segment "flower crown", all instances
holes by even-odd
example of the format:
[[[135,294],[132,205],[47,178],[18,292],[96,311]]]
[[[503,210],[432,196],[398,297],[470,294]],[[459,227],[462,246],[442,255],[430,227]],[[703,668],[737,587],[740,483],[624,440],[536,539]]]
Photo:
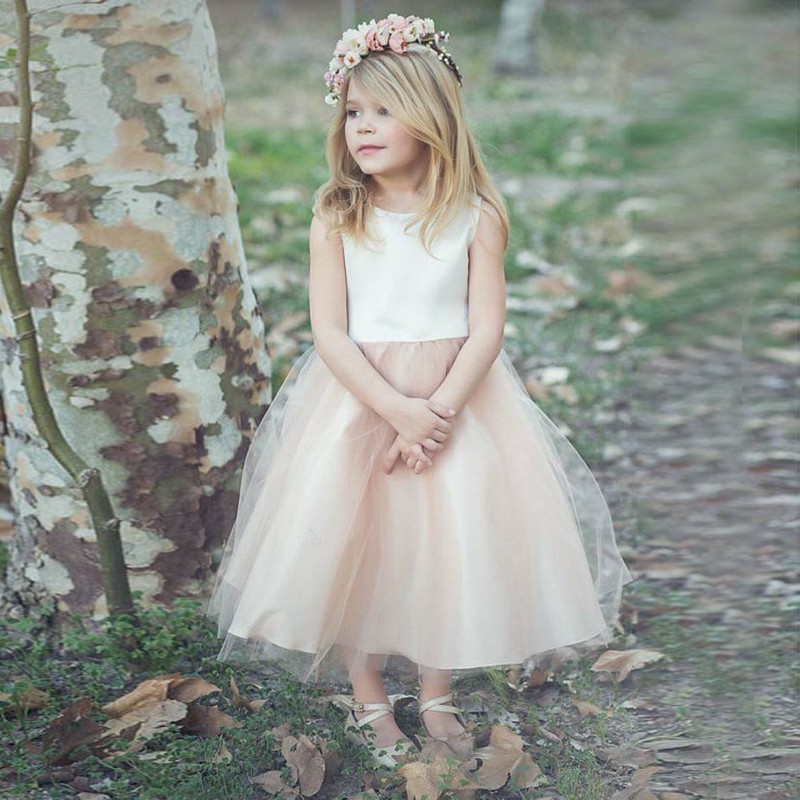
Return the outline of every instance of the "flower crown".
[[[361,22],[356,29],[348,29],[342,35],[335,48],[333,57],[323,77],[330,91],[325,97],[325,102],[330,105],[338,105],[347,72],[371,52],[389,49],[399,54],[405,54],[409,43],[416,42],[426,45],[437,53],[439,57],[455,74],[461,86],[462,76],[453,58],[441,45],[449,39],[449,33],[442,31],[436,31],[434,21],[430,18],[389,14],[386,18],[376,22],[374,18],[369,22]]]

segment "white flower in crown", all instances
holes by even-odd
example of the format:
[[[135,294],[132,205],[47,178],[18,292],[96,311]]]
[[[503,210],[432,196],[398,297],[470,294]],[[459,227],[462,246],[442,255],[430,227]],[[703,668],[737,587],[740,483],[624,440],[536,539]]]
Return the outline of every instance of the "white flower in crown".
[[[383,24],[378,27],[377,32],[377,38],[381,45],[386,46],[392,33],[395,32],[394,26],[387,24]]]
[[[421,25],[417,22],[412,22],[401,31],[406,42],[414,42],[418,40],[422,34]]]
[[[352,69],[355,65],[361,61],[361,55],[357,52],[352,50],[345,54],[343,61],[343,65],[349,69]]]
[[[342,40],[348,49],[348,50],[357,52],[361,55],[365,55],[368,53],[368,49],[365,37],[366,31],[351,29],[343,33]]]

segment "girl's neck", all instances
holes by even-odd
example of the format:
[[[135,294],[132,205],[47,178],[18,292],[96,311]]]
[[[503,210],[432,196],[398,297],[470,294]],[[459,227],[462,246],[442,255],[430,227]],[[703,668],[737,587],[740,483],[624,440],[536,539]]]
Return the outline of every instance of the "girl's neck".
[[[391,186],[382,186],[374,180],[372,181],[371,196],[374,204],[387,210],[400,211],[416,210],[425,202],[426,196],[421,192],[422,184],[390,187]]]

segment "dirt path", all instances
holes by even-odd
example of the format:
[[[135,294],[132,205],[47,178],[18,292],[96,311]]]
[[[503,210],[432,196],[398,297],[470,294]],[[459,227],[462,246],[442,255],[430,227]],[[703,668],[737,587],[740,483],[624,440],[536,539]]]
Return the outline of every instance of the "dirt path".
[[[767,142],[745,143],[737,134],[747,113],[779,116],[787,84],[773,83],[776,52],[791,45],[783,32],[792,24],[788,12],[759,16],[736,4],[688,3],[672,21],[631,20],[628,55],[630,90],[626,106],[636,118],[670,117],[687,88],[706,93],[708,114],[697,134],[664,149],[671,156],[659,176],[684,202],[647,214],[636,232],[645,254],[661,257],[672,281],[692,282],[707,260],[722,255],[738,285],[704,306],[703,312],[672,321],[671,329],[684,344],[671,353],[660,347],[645,351],[629,394],[629,420],[620,428],[625,456],[601,475],[632,498],[636,517],[632,565],[638,578],[632,593],[639,645],[667,652],[671,663],[639,671],[631,686],[654,707],[636,711],[629,741],[639,749],[640,787],[614,797],[647,797],[670,790],[704,798],[772,798],[797,796],[790,788],[798,767],[795,658],[797,649],[798,538],[797,362],[790,350],[765,347],[758,305],[764,294],[779,311],[791,306],[790,298],[772,292],[769,274],[791,251],[790,217],[785,211],[773,216],[775,190],[791,190]],[[736,106],[713,108],[711,94],[739,89],[745,94],[741,117]]]

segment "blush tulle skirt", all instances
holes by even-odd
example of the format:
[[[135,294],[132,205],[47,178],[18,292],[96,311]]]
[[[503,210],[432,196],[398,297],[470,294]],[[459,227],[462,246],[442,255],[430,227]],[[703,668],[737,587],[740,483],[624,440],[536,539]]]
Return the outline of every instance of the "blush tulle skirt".
[[[591,471],[568,440],[530,397],[504,349],[458,415],[443,449],[434,454],[432,466],[417,475],[399,458],[390,474],[383,472],[383,460],[396,434],[389,424],[342,386],[312,345],[296,360],[255,432],[244,463],[237,516],[223,550],[206,615],[218,623],[219,661],[259,661],[279,665],[303,682],[347,682],[368,663],[403,680],[421,677],[423,668],[452,670],[453,677],[490,667],[525,666],[563,646],[601,647],[613,639],[623,585],[633,579],[618,551],[609,510]],[[445,377],[467,337],[414,341],[358,342],[358,347],[382,377],[407,396],[429,397]]]

